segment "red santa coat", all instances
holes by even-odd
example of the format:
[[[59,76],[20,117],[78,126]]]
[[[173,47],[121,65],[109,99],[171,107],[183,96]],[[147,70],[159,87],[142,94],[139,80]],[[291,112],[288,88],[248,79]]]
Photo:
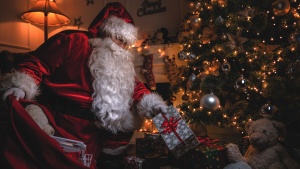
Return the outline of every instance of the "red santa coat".
[[[96,18],[90,27],[91,32],[75,31],[64,31],[57,34],[52,37],[43,44],[36,50],[30,53],[20,62],[16,68],[17,71],[7,75],[2,79],[0,91],[12,87],[17,87],[22,89],[26,92],[26,100],[21,99],[19,105],[14,98],[10,97],[7,103],[8,107],[11,111],[10,118],[11,123],[10,130],[5,139],[1,140],[1,145],[2,149],[0,157],[1,159],[0,168],[19,168],[21,163],[15,163],[20,160],[25,166],[21,164],[22,168],[41,168],[46,165],[56,166],[59,168],[80,168],[85,167],[80,164],[69,159],[66,156],[44,132],[35,125],[33,121],[23,108],[27,104],[37,104],[41,106],[56,131],[57,136],[83,141],[87,146],[87,153],[94,155],[94,161],[104,147],[113,149],[127,145],[132,135],[132,132],[124,133],[120,132],[116,135],[99,129],[95,126],[92,120],[80,118],[58,112],[51,109],[54,99],[59,98],[67,100],[75,106],[86,109],[89,114],[92,101],[91,96],[93,92],[92,83],[93,80],[87,63],[92,50],[89,41],[89,37],[96,37],[95,26],[98,27],[100,20]],[[148,117],[152,113],[151,107],[158,104],[164,104],[161,98],[149,92],[141,82],[136,81],[133,95],[134,105],[139,104],[140,114]],[[44,97],[38,99],[39,103],[27,101],[33,99],[40,91]],[[39,144],[29,144],[31,140]],[[71,164],[65,163],[65,159],[68,159]],[[10,150],[15,150],[17,153],[10,153]],[[51,150],[51,154],[46,152]],[[91,167],[94,168],[94,162]],[[45,144],[40,142],[48,142]],[[43,102],[43,105],[38,104]]]

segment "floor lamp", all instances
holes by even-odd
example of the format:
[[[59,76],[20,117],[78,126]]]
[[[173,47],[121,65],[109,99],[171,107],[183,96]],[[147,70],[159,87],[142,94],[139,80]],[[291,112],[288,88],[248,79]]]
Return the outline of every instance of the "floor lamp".
[[[33,7],[29,10],[21,14],[21,18],[25,21],[34,24],[40,25],[44,25],[44,40],[46,41],[48,38],[48,26],[59,26],[68,24],[71,20],[59,10],[56,4],[55,0],[37,0],[37,1]]]

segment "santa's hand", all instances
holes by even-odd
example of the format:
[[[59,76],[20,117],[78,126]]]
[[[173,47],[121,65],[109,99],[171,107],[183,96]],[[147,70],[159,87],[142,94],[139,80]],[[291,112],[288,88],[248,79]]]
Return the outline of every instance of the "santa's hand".
[[[160,113],[167,113],[167,106],[162,104],[158,104],[160,105],[155,105],[153,108],[153,114],[154,116]]]
[[[21,97],[21,99],[25,98],[25,94],[24,90],[16,87],[12,87],[14,88],[11,88],[5,91],[2,98],[4,101],[6,100],[7,96],[12,94],[12,95],[16,97],[16,100],[19,100]]]

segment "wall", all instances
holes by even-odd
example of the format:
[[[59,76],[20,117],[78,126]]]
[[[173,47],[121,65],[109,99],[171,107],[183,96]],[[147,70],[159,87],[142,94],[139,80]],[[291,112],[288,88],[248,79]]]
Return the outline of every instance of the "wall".
[[[169,35],[175,35],[179,30],[180,24],[188,9],[186,0],[147,0],[151,2],[161,1],[161,6],[166,8],[165,12],[142,16],[138,16],[137,12],[144,0],[56,0],[57,5],[62,12],[69,17],[71,21],[68,25],[60,27],[48,27],[48,37],[52,36],[58,32],[67,29],[75,29],[86,30],[94,18],[100,11],[106,3],[116,1],[121,2],[127,9],[134,19],[136,25],[139,29],[139,36],[140,42],[144,37],[145,33],[153,32],[162,27],[166,27],[169,31]],[[24,52],[36,49],[44,41],[43,26],[38,26],[23,22],[19,17],[21,13],[30,9],[37,0],[11,0],[9,1],[0,1],[0,51],[4,50],[8,50],[16,52]],[[75,20],[80,17],[83,24],[79,26],[74,26]],[[88,2],[93,2],[88,5]]]

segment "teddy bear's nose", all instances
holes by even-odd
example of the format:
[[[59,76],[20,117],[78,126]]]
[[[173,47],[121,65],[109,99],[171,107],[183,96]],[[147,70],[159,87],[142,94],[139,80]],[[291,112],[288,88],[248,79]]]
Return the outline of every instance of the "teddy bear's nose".
[[[255,144],[259,142],[260,138],[258,137],[252,137],[251,140],[251,144]]]

